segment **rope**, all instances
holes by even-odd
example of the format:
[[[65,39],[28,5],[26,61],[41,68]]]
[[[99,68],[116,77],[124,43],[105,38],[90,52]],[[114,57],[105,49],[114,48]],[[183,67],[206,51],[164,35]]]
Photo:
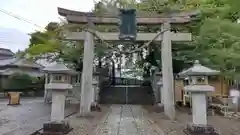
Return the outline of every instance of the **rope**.
[[[169,29],[165,29],[165,30],[158,32],[154,38],[144,44],[138,48],[135,49],[130,51],[120,51],[120,53],[124,54],[128,54],[138,52],[142,50],[143,48],[148,46],[161,35],[167,31],[171,30]],[[107,52],[111,52],[115,50],[117,50],[117,49],[112,47],[112,45],[110,45],[110,44],[106,42],[104,37],[101,37],[99,32],[93,29],[87,28],[84,29],[84,30],[91,33],[96,37],[102,42],[106,45],[108,45],[106,46],[112,50],[108,50]]]

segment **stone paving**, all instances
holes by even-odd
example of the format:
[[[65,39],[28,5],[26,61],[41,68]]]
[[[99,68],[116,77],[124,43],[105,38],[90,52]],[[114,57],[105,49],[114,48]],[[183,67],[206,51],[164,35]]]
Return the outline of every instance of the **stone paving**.
[[[152,120],[148,117],[144,114],[146,114],[145,110],[140,107],[142,106],[130,105],[112,105],[111,107],[111,111],[107,114],[105,116],[102,121],[102,123],[98,126],[96,131],[96,135],[163,135],[163,133],[157,125],[153,124]]]
[[[4,100],[0,101],[0,134],[3,135],[28,135],[36,130],[41,128],[43,123],[49,121],[51,108],[50,104],[44,104],[42,98],[30,98],[28,99],[22,99],[21,101],[21,105],[15,106],[9,106],[7,105],[8,101]],[[76,106],[73,107],[71,106],[67,107],[65,115],[66,114],[68,114],[77,110]]]
[[[153,119],[154,119],[154,123],[161,127],[161,128],[164,132],[165,135],[185,135],[185,133],[183,133],[183,129],[187,127],[185,126],[192,121],[192,115],[190,115],[186,112],[182,110],[176,109],[176,120],[174,121],[169,120],[164,114],[165,113],[156,113],[152,110],[154,110],[152,106],[144,106],[145,109],[148,110],[148,116]],[[235,119],[231,119],[221,116],[215,115],[213,116],[208,116],[208,124],[213,125],[220,134],[221,135],[240,135],[240,120]]]
[[[105,116],[107,115],[104,115],[108,113],[110,109],[108,105],[101,105],[101,110],[102,111],[98,112],[93,111],[91,115],[94,117],[79,117],[79,114],[76,114],[71,116],[66,119],[66,121],[68,121],[70,125],[73,129],[68,135],[94,135],[96,130],[99,124],[100,125],[104,123],[101,123],[104,116]]]

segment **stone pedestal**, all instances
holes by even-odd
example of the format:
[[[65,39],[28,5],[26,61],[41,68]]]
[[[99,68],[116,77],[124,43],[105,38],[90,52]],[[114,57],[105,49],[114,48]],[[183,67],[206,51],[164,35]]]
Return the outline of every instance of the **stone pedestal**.
[[[65,96],[66,92],[64,91],[53,91],[52,94],[52,102],[51,117],[51,121],[56,122],[62,122],[64,119],[65,102]]]
[[[69,125],[69,124],[64,122],[64,118],[65,102],[66,90],[53,90],[52,93],[52,100],[51,117],[51,122],[45,123],[43,125],[43,131],[42,135],[62,135],[68,133],[72,130]]]
[[[155,72],[153,76],[152,82],[152,86],[154,93],[155,99],[155,103],[159,103],[161,99],[159,98],[161,98],[160,95],[161,89],[160,88],[162,84],[161,77],[161,73],[159,72]]]
[[[68,123],[63,123],[65,122],[57,123],[51,122],[49,123],[44,123],[43,126],[43,133],[40,135],[61,135],[68,134],[72,129],[72,127],[71,129]]]
[[[218,135],[218,134],[212,126],[208,125],[207,124],[207,107],[206,96],[207,92],[211,92],[214,91],[214,87],[207,85],[189,85],[183,88],[186,90],[184,91],[191,92],[192,106],[192,110],[193,124],[188,124],[186,129],[184,129],[184,132],[188,135]]]
[[[164,104],[160,103],[156,103],[153,108],[154,110],[154,112],[159,113],[165,112],[164,111]]]
[[[101,111],[100,105],[99,105],[97,101],[98,99],[97,100],[98,96],[98,91],[97,93],[98,87],[97,89],[98,85],[98,80],[97,82],[94,78],[92,85],[93,84],[92,90],[93,88],[92,92],[93,92],[91,96],[91,111]]]
[[[206,93],[192,93],[192,105],[193,103],[192,109],[193,119],[193,123],[201,125],[205,125],[207,124],[207,120],[206,105]]]
[[[218,135],[218,134],[215,130],[213,126],[207,125],[202,125],[196,124],[198,125],[194,124],[188,124],[186,129],[184,129],[184,133],[187,135]]]

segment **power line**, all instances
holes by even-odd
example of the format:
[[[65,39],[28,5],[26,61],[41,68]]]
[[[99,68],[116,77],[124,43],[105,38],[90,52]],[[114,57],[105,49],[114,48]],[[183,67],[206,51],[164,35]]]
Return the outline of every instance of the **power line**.
[[[17,19],[25,22],[35,26],[36,27],[41,28],[39,29],[44,29],[45,31],[45,28],[41,27],[41,26],[26,19],[20,16],[8,11],[1,9],[0,8],[0,12],[1,12],[9,16],[13,17]]]

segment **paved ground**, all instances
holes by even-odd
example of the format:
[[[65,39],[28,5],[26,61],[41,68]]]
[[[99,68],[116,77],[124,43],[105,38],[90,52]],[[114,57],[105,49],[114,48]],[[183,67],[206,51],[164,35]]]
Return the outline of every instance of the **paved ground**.
[[[50,108],[51,108],[49,104],[44,104],[42,98],[38,98],[30,99],[32,98],[28,98],[26,99],[22,99],[21,101],[21,105],[17,106],[7,106],[8,101],[6,100],[1,100],[0,103],[0,134],[3,135],[28,135],[38,129],[41,128],[43,123],[49,121],[50,115]],[[66,111],[66,115],[77,110],[76,106],[72,107],[71,105],[71,107],[67,107]]]
[[[103,124],[105,123],[101,123],[104,116],[106,116],[108,113],[110,109],[108,105],[101,105],[101,111],[99,112],[92,112],[92,114],[90,114],[94,117],[79,117],[79,114],[72,115],[72,116],[67,119],[67,121],[69,121],[71,127],[74,128],[68,135],[95,135],[95,132],[98,126]]]
[[[192,115],[190,115],[184,111],[182,111],[178,109],[176,109],[176,121],[172,121],[165,117],[164,113],[154,113],[153,110],[152,106],[146,106],[144,107],[147,111],[148,109],[148,116],[154,120],[154,124],[155,123],[164,131],[165,135],[186,135],[183,133],[183,129],[187,127],[185,126],[189,123],[192,123]],[[214,115],[216,116],[208,116],[208,124],[213,125],[220,134],[221,135],[240,135],[240,120],[226,118],[222,116]]]
[[[151,120],[144,114],[146,114],[145,110],[140,107],[142,106],[128,105],[112,105],[109,113],[104,116],[102,123],[104,124],[99,124],[99,126],[97,129],[96,134],[99,135],[163,135],[162,132],[156,125],[152,124]]]

